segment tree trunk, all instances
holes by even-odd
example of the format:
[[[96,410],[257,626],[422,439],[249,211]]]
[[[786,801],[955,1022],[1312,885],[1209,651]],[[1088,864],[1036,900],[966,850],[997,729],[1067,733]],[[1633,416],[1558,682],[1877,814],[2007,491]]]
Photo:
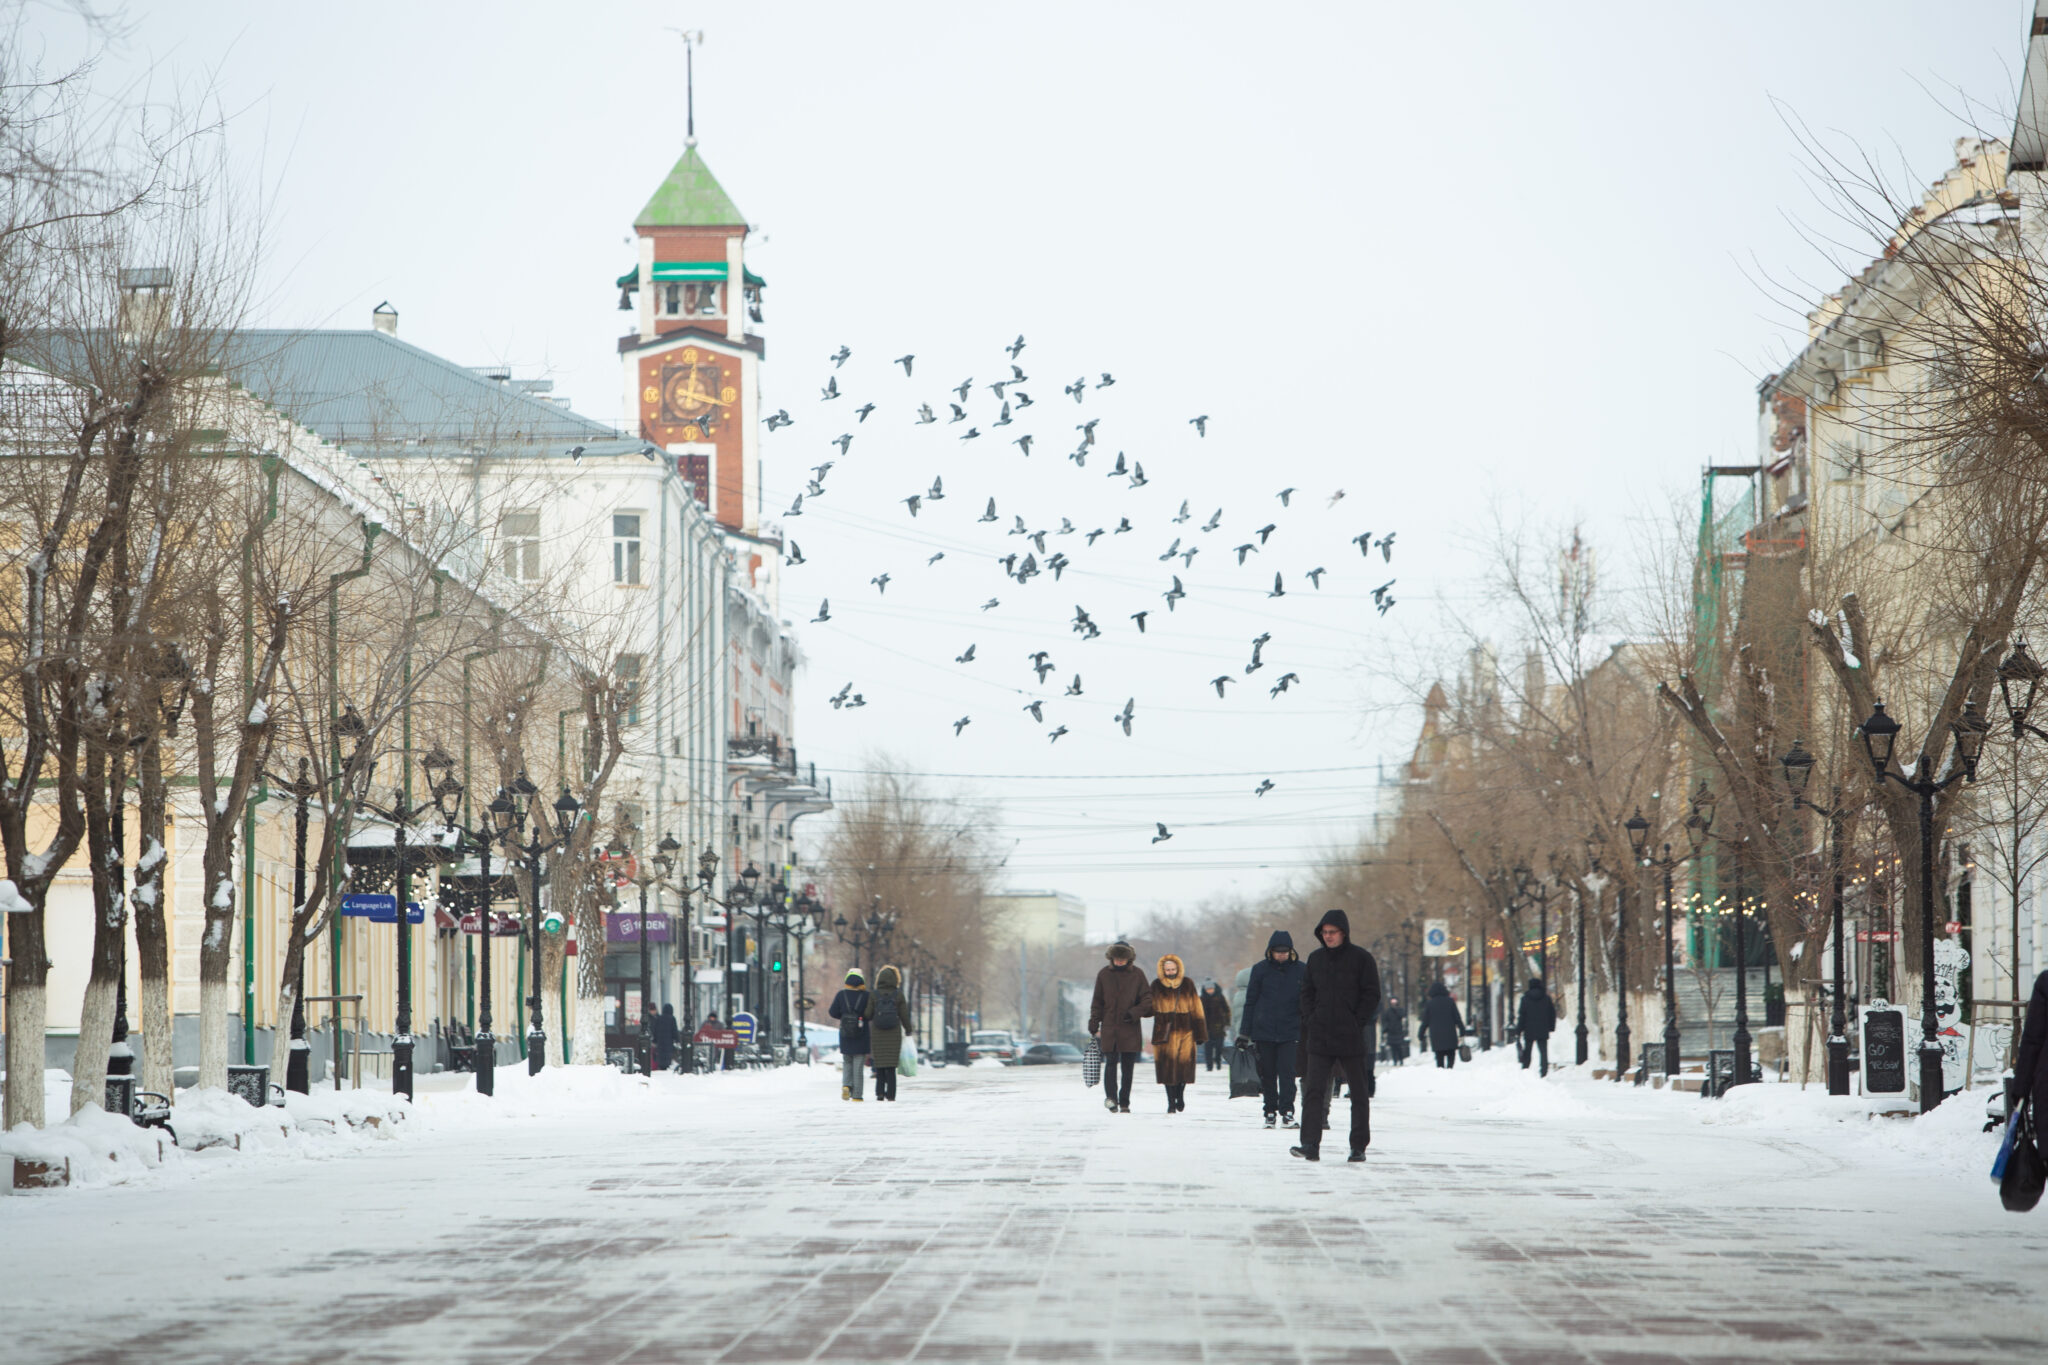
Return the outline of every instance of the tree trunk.
[[[563,963],[565,959],[565,938],[561,935],[542,934],[542,966],[540,978],[543,1024],[548,1040],[548,1064],[553,1065],[567,1065],[570,1053],[570,1041],[563,1013],[561,984]]]
[[[73,1083],[69,1112],[76,1113],[88,1104],[103,1104],[109,1053],[112,1040],[117,982],[123,970],[127,913],[123,852],[114,842],[115,824],[109,802],[124,800],[124,764],[118,751],[109,766],[105,748],[89,740],[85,791],[87,810],[87,840],[94,909],[94,941],[72,1071]]]
[[[8,969],[8,991],[6,999],[6,1039],[7,1063],[4,1126],[9,1129],[25,1123],[40,1128],[45,1122],[43,1090],[47,1012],[46,983],[48,964],[44,933],[44,907],[37,904],[33,911],[9,915],[7,945],[12,964]]]
[[[174,1095],[173,1029],[170,996],[168,926],[164,902],[168,798],[161,765],[161,739],[154,739],[144,748],[138,768],[138,835],[141,849],[135,869],[134,914],[143,1047],[141,1088],[165,1095]]]
[[[603,1065],[606,1061],[604,1013],[607,995],[604,973],[604,909],[597,896],[591,895],[578,907],[577,928],[577,1021],[573,1051],[573,1065]]]

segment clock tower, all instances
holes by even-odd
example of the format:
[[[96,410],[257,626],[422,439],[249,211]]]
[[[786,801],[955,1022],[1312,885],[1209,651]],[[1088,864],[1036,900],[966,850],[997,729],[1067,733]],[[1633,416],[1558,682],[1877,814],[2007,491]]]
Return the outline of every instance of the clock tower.
[[[746,269],[744,250],[748,227],[742,214],[711,173],[691,137],[679,159],[635,219],[637,265],[617,280],[621,310],[636,313],[638,327],[619,341],[626,388],[626,413],[637,415],[638,435],[665,450],[718,523],[747,534],[759,533],[758,393],[763,341],[749,326],[760,323],[762,280]]]

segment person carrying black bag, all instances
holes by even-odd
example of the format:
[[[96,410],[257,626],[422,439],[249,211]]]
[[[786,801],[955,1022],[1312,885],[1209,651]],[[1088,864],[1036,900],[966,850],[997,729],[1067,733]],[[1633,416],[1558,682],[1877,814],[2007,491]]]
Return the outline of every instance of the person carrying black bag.
[[[2048,1158],[2040,1148],[2039,1100],[2048,1094],[2048,971],[2038,975],[2028,1004],[2010,1092],[2012,1112],[2018,1115],[2017,1137],[2001,1182],[2001,1198],[2006,1210],[2018,1212],[2030,1211],[2039,1201],[2048,1178]]]

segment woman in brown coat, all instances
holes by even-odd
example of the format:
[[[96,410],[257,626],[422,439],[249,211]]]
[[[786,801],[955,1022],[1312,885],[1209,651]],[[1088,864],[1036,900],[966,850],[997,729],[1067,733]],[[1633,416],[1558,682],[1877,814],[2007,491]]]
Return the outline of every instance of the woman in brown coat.
[[[1150,989],[1145,1012],[1154,1018],[1152,1037],[1157,1082],[1166,1088],[1169,1114],[1185,1110],[1184,1090],[1195,1079],[1197,1048],[1208,1040],[1205,1012],[1199,991],[1187,977],[1180,958],[1169,954],[1159,959],[1157,976]]]

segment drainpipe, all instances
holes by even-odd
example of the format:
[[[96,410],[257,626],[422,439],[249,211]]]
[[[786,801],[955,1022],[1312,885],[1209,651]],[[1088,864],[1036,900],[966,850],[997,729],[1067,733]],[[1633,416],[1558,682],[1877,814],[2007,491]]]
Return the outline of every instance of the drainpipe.
[[[244,884],[243,888],[244,1030],[244,1065],[255,1063],[254,995],[254,917],[256,808],[270,795],[259,770],[258,785],[245,802],[243,817]],[[256,542],[277,517],[277,490],[284,463],[276,456],[268,453],[261,458],[260,468],[267,485],[265,511],[261,521],[244,536],[242,550],[244,686],[244,717],[254,705],[253,555]]]
[[[339,594],[341,583],[365,576],[370,571],[375,540],[383,528],[381,523],[365,519],[363,523],[363,549],[361,566],[355,569],[330,575],[329,606],[329,671],[331,778],[334,790],[324,818],[331,821],[342,795],[342,759],[338,727],[341,711],[338,657]],[[341,992],[341,941],[343,917],[330,913],[330,993],[339,996]],[[329,892],[330,897],[346,877],[346,849],[337,845]]]

